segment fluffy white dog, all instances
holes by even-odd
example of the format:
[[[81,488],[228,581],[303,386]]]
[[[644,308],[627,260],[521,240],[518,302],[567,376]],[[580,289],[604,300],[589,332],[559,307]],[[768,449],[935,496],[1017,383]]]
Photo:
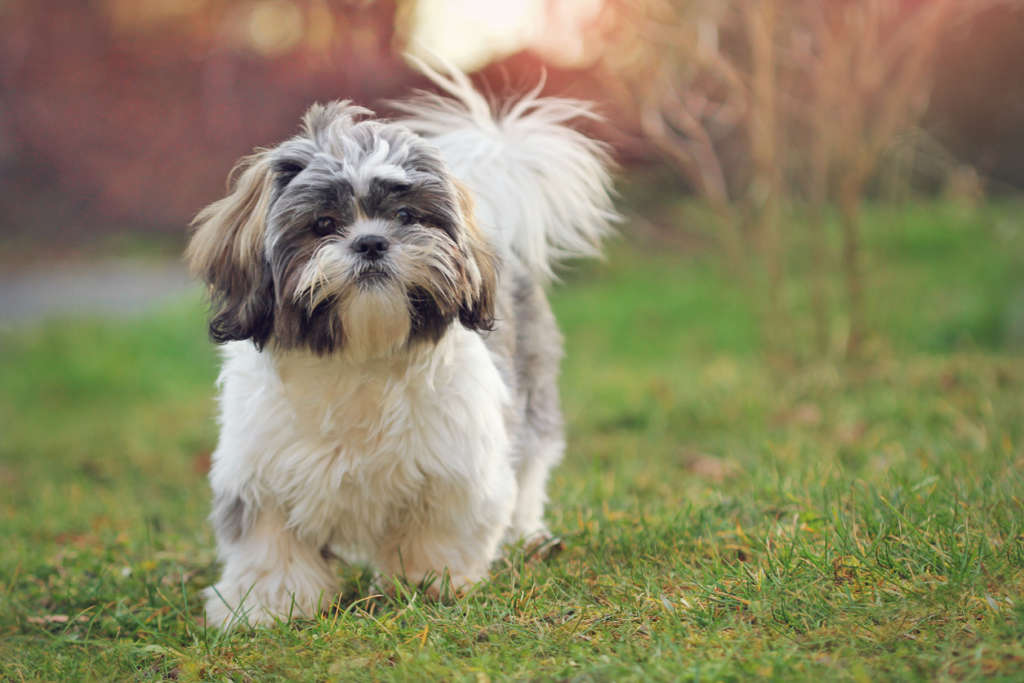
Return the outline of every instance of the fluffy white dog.
[[[406,118],[376,121],[369,110],[343,102],[314,106],[305,115],[300,135],[241,160],[231,192],[199,213],[187,255],[192,271],[208,283],[212,302],[210,335],[225,347],[220,383],[221,434],[212,465],[213,520],[224,570],[220,581],[207,591],[206,617],[213,626],[314,614],[333,600],[338,580],[332,561],[367,563],[384,577],[398,576],[415,583],[447,575],[456,591],[485,577],[503,542],[547,538],[543,516],[547,475],[565,446],[556,384],[562,342],[543,290],[557,259],[595,254],[613,219],[606,148],[565,124],[577,116],[592,116],[587,104],[537,97],[537,90],[495,112],[462,73],[441,74],[422,68],[451,98],[425,93],[394,105]]]

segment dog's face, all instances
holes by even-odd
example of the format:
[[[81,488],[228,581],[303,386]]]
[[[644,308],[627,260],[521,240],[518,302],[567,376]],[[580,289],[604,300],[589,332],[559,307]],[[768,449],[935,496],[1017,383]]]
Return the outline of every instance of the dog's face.
[[[246,339],[284,349],[307,348],[318,354],[345,352],[360,359],[389,355],[418,342],[434,342],[457,320],[470,329],[487,329],[493,323],[495,259],[474,223],[469,195],[450,178],[434,147],[400,125],[357,118],[371,112],[342,102],[311,108],[304,118],[303,133],[275,147],[242,160],[232,192],[199,213],[187,257],[194,272],[210,284],[212,303],[210,330],[215,341]]]

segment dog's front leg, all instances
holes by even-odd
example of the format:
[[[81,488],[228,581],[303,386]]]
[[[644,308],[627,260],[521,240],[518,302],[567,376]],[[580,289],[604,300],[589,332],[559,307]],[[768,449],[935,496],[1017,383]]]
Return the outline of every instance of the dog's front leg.
[[[264,624],[294,616],[313,616],[327,605],[337,591],[337,576],[321,553],[317,544],[304,541],[287,528],[280,513],[272,509],[256,510],[246,524],[226,525],[216,518],[221,508],[215,506],[214,519],[218,537],[219,553],[224,564],[223,574],[219,582],[206,590],[206,620],[211,626],[225,628],[240,624]],[[230,510],[242,503],[236,502],[226,507]]]
[[[438,598],[448,587],[458,596],[473,584],[487,577],[490,565],[498,556],[502,539],[508,528],[516,499],[516,482],[510,469],[502,468],[501,475],[477,490],[451,491],[444,495],[435,495],[433,504],[416,517],[388,544],[381,549],[375,563],[383,577],[399,577],[411,584],[423,586],[430,597]]]

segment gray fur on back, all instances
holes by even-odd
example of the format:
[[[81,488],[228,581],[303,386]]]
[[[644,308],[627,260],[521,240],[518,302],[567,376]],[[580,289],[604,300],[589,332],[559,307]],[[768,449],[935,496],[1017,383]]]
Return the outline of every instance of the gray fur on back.
[[[503,262],[500,274],[495,331],[484,335],[488,347],[514,399],[513,407],[506,418],[513,449],[512,458],[518,473],[531,464],[554,465],[560,460],[564,446],[563,423],[559,399],[558,382],[559,366],[563,353],[563,342],[544,290],[516,258],[512,257]]]

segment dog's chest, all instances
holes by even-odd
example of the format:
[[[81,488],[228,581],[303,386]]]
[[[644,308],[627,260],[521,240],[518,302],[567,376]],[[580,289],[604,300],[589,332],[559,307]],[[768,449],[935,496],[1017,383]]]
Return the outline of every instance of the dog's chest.
[[[471,491],[489,459],[504,458],[507,445],[502,413],[506,393],[492,361],[471,349],[461,357],[467,363],[399,372],[355,372],[312,363],[277,364],[272,378],[265,376],[246,389],[238,376],[227,377],[226,392],[255,395],[244,415],[247,433],[242,437],[256,448],[254,465],[263,494],[278,502],[288,516],[290,526],[305,536],[350,548],[357,555],[396,533],[397,526],[406,528],[461,491]],[[226,425],[242,426],[225,413]]]
[[[355,380],[328,378],[310,382],[311,377],[284,387],[295,416],[292,445],[274,463],[272,479],[284,492],[292,523],[324,532],[329,528],[335,536],[339,527],[359,527],[380,533],[406,509],[414,508],[451,474],[443,465],[446,458],[457,454],[447,453],[441,434],[445,420],[443,404],[411,382],[379,377],[361,377]]]

